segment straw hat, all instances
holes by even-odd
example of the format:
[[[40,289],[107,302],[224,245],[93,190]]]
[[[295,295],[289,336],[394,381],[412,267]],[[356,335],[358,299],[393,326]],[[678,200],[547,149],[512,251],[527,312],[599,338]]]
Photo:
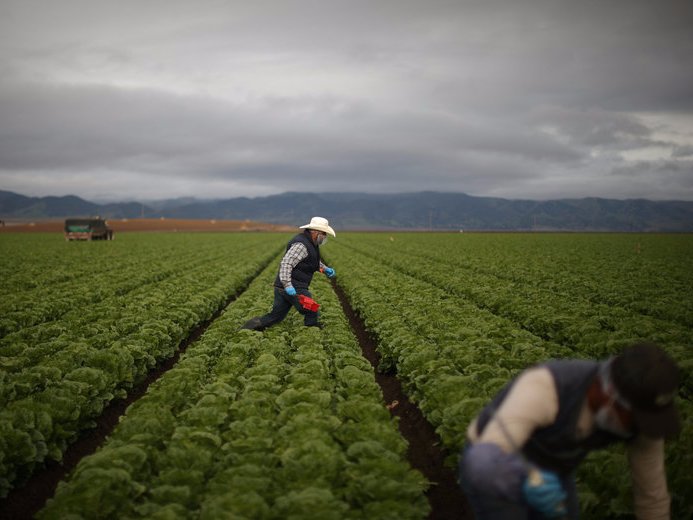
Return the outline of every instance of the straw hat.
[[[300,226],[301,229],[307,229],[321,231],[329,234],[334,237],[336,236],[335,232],[329,225],[328,219],[321,217],[316,216],[311,219],[310,223],[306,225]]]

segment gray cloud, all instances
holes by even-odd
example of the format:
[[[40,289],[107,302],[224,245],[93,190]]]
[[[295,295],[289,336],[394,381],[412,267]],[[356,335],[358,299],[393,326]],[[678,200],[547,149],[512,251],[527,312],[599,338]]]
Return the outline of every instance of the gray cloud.
[[[693,69],[689,65],[693,52],[693,4],[684,0],[587,2],[541,0],[429,1],[391,0],[318,3],[303,1],[102,2],[66,0],[57,4],[8,0],[0,4],[0,187],[31,195],[74,193],[89,198],[133,198],[146,191],[147,197],[264,195],[289,190],[398,192],[425,189],[522,198],[578,196],[682,198],[693,200],[689,162],[693,145]]]
[[[550,134],[554,134],[561,140],[578,147],[616,149],[630,149],[667,144],[652,138],[652,130],[633,116],[623,113],[600,110],[579,110],[556,107],[542,107],[533,114],[531,121],[543,128]]]
[[[686,146],[674,145],[672,152],[672,158],[693,158],[693,145],[684,145]]]
[[[621,178],[627,179],[632,191],[647,190],[644,197],[655,199],[691,200],[684,197],[676,197],[670,195],[673,189],[680,189],[684,193],[693,189],[693,160],[681,161],[673,161],[662,160],[658,161],[641,161],[631,165],[616,167],[610,175],[616,179]]]

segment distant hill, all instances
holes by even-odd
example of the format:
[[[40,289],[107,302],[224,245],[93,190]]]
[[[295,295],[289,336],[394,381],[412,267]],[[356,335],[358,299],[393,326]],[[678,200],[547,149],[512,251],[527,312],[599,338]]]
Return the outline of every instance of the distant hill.
[[[217,200],[175,199],[141,203],[95,204],[74,196],[56,197],[29,197],[6,191],[0,191],[0,219],[38,219],[96,215],[111,219],[144,217],[153,218],[248,220],[297,226],[307,223],[313,215],[326,216],[337,229],[368,230],[385,229],[522,231],[526,230],[555,231],[622,231],[693,232],[693,201],[653,201],[642,199],[621,200],[592,198],[540,201],[479,197],[458,193],[427,192],[385,195],[358,193],[287,193],[266,197]]]

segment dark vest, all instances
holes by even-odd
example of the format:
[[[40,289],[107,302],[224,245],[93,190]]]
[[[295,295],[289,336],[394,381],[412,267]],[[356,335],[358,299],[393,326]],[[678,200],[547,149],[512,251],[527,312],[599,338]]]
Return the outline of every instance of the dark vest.
[[[308,256],[300,262],[297,265],[293,270],[291,276],[291,283],[297,289],[301,288],[307,290],[312,280],[313,274],[320,269],[320,257],[319,246],[315,245],[311,239],[309,231],[305,231],[292,238],[288,243],[285,252],[289,250],[294,244],[299,242],[305,245],[308,252]],[[277,287],[282,288],[283,286],[277,273],[274,284]]]
[[[576,428],[581,408],[584,402],[587,391],[597,374],[600,364],[594,361],[582,360],[556,360],[541,365],[549,369],[554,379],[558,395],[558,413],[555,421],[549,426],[535,430],[523,448],[522,451],[527,459],[542,467],[564,474],[572,473],[588,453],[624,439],[609,432],[597,428],[585,439],[576,439]],[[480,414],[478,422],[478,433],[482,431],[513,385],[514,380],[508,384]]]

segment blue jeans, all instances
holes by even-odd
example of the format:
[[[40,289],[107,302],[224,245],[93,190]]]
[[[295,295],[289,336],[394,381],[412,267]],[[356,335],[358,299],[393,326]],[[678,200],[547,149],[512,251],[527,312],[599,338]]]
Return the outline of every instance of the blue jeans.
[[[545,518],[542,514],[531,508],[522,501],[512,501],[493,493],[489,489],[475,488],[467,477],[461,463],[466,447],[461,455],[458,476],[460,485],[474,511],[476,520],[541,520]],[[563,518],[567,520],[577,520],[579,516],[579,505],[574,475],[561,477],[562,485],[567,494],[565,503],[568,514]]]
[[[283,288],[274,287],[274,296],[273,307],[269,313],[259,318],[260,322],[260,330],[264,329],[283,321],[292,307],[304,316],[304,326],[313,326],[318,324],[318,312],[304,309],[300,304],[298,300],[298,295],[302,294],[308,297],[312,298],[311,294],[307,289],[297,288],[297,296],[288,296]]]

